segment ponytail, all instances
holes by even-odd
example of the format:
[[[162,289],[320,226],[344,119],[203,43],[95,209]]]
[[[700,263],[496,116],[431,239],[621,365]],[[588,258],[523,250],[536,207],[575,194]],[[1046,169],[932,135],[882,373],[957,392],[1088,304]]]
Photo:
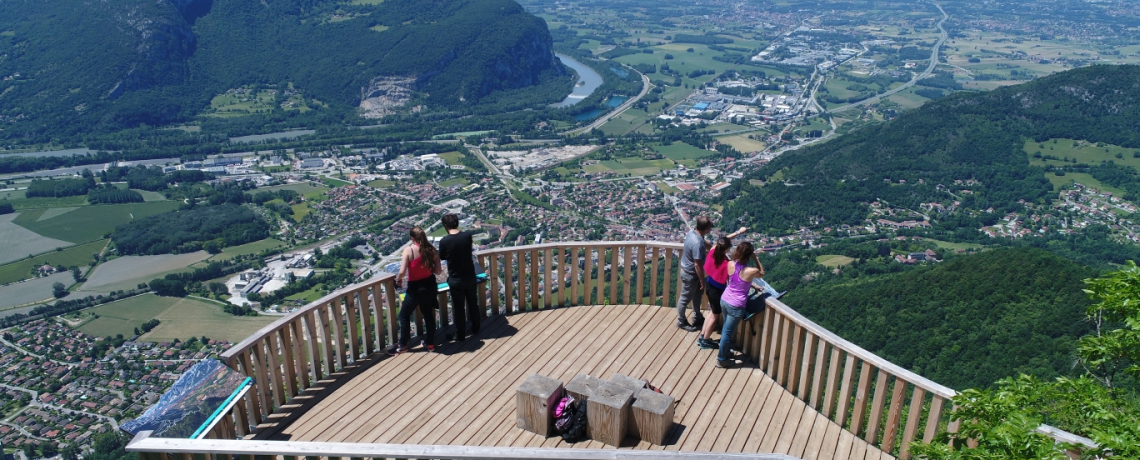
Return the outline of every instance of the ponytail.
[[[713,259],[715,264],[719,266],[727,261],[727,252],[732,246],[731,240],[727,236],[723,236],[718,238],[713,249]]]
[[[437,252],[433,245],[428,241],[427,236],[423,229],[418,226],[414,226],[409,232],[410,239],[419,246],[421,254],[421,262],[422,266],[433,273],[436,269]]]

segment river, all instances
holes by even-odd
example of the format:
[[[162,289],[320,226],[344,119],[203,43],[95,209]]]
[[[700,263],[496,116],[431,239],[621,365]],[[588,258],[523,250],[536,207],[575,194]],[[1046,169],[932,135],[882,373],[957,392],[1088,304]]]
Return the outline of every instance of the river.
[[[568,107],[576,104],[592,94],[603,82],[602,78],[596,71],[582,63],[564,54],[556,53],[556,56],[566,65],[571,68],[577,73],[579,78],[575,85],[572,92],[561,102],[551,105],[551,107],[559,108]]]

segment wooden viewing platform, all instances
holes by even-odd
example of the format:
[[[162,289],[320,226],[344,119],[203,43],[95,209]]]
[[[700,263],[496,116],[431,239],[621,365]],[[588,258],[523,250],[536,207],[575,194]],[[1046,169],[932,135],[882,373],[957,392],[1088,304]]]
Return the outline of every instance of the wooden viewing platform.
[[[530,447],[571,447],[558,437],[547,438],[517,428],[513,390],[534,372],[567,382],[580,372],[608,379],[616,372],[646,379],[678,399],[674,429],[662,447],[628,438],[622,447],[692,451],[784,453],[799,458],[869,459],[894,458],[850,434],[796,398],[752,364],[730,370],[715,368],[715,350],[699,350],[695,345],[695,334],[676,329],[673,309],[644,305],[636,306],[588,306],[522,313],[488,319],[479,337],[441,347],[439,354],[417,350],[391,358],[374,357],[349,368],[338,381],[281,412],[290,416],[254,436],[263,440]],[[596,441],[575,443],[573,447],[612,448]]]
[[[480,287],[482,333],[464,342],[444,344],[436,354],[418,349],[389,359],[383,352],[396,337],[397,294],[393,276],[387,273],[336,291],[276,321],[225,352],[219,359],[254,380],[252,388],[208,432],[203,440],[156,439],[140,433],[127,448],[148,460],[204,458],[261,456],[281,460],[363,458],[545,458],[554,459],[651,458],[878,459],[907,458],[911,441],[930,442],[939,432],[956,429],[948,403],[955,391],[901,368],[829,332],[777,300],[768,299],[766,311],[741,324],[734,343],[751,361],[736,369],[716,369],[714,351],[697,349],[694,334],[674,328],[679,281],[679,243],[637,242],[559,243],[508,248],[476,254],[490,279]],[[618,373],[649,381],[677,399],[674,426],[662,447],[629,439],[618,449],[592,440],[569,445],[555,437],[547,438],[516,428],[514,389],[534,372],[567,382],[579,373],[607,379]],[[437,321],[439,338],[451,330],[448,294],[440,293],[440,310],[434,318],[417,318],[416,331],[424,321]],[[1043,426],[1051,436],[1071,441],[1072,435]]]

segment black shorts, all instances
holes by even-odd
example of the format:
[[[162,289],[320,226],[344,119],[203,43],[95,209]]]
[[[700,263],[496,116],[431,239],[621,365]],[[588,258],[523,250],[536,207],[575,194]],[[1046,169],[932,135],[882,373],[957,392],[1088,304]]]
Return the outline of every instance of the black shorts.
[[[707,282],[708,286],[706,291],[706,295],[709,301],[709,305],[710,309],[714,315],[722,315],[721,298],[724,291],[723,288],[716,287],[712,282]]]

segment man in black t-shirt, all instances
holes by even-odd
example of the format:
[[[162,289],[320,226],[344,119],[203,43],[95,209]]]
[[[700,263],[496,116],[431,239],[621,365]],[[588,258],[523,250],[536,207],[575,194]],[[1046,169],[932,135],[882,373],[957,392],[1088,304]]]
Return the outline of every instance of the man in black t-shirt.
[[[473,236],[475,232],[458,230],[459,218],[454,214],[446,214],[440,219],[448,234],[439,241],[439,254],[441,259],[447,261],[448,280],[453,306],[453,317],[456,327],[456,342],[465,340],[467,318],[472,320],[471,335],[479,334],[481,317],[476,292],[477,281],[473,258]]]

